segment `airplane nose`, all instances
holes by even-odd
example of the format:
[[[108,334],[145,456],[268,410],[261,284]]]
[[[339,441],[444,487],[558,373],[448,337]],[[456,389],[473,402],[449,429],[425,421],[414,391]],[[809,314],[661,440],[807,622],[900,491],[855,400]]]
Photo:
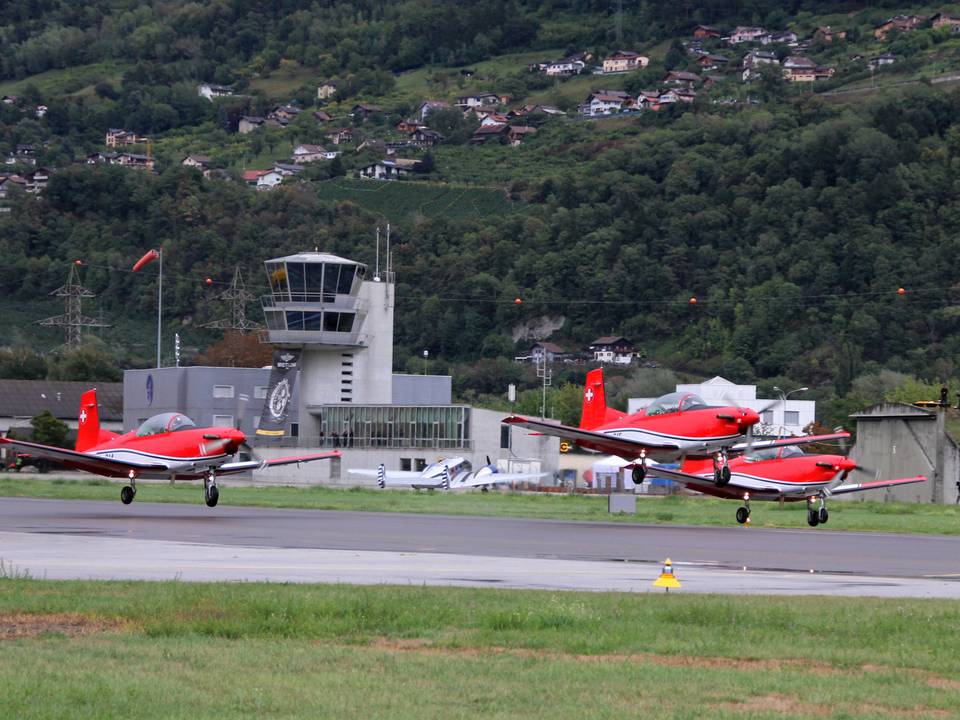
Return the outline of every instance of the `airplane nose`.
[[[760,421],[760,415],[754,410],[750,408],[742,408],[741,413],[740,422],[743,426],[748,427],[755,425]]]
[[[857,469],[857,462],[848,457],[844,457],[837,463],[840,469],[846,472],[849,472]]]

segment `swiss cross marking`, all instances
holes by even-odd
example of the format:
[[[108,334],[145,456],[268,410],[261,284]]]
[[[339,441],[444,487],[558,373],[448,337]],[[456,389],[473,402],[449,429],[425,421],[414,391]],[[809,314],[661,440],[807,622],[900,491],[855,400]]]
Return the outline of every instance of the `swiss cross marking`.
[[[585,394],[585,397],[588,402],[591,402],[593,398],[594,394],[592,388],[588,388]]]
[[[85,409],[80,411],[81,412],[79,416],[79,421],[81,424],[85,423],[87,416]]]

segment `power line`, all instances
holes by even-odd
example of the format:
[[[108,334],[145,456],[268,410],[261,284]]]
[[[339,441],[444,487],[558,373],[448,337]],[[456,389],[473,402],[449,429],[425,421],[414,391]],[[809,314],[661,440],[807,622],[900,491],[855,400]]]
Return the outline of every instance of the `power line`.
[[[69,350],[78,347],[82,341],[82,328],[87,327],[110,327],[101,319],[94,318],[82,315],[82,299],[95,297],[95,293],[80,284],[78,268],[79,261],[70,265],[67,283],[51,292],[50,295],[65,298],[65,314],[46,318],[36,322],[43,326],[60,326],[65,328],[65,345]]]
[[[247,319],[246,314],[246,304],[256,298],[254,295],[246,290],[239,265],[235,269],[233,280],[229,288],[219,294],[217,299],[231,303],[231,317],[210,322],[203,324],[201,327],[238,330],[242,332],[262,329],[262,325]]]

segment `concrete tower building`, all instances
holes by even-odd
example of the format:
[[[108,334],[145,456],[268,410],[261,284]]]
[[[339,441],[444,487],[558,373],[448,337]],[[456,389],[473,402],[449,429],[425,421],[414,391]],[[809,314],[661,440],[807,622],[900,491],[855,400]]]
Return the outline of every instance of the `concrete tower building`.
[[[380,277],[368,277],[367,265],[327,253],[306,252],[266,261],[266,269],[271,291],[262,301],[269,342],[274,346],[302,349],[299,399],[300,441],[321,437],[323,415],[315,411],[323,406],[339,404],[384,405],[392,402],[392,377],[394,286],[390,272]]]

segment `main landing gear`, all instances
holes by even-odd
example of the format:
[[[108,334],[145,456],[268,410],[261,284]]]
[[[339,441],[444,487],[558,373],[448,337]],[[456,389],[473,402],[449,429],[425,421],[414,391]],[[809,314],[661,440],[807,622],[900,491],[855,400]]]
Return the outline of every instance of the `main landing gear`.
[[[635,485],[640,485],[644,482],[646,474],[645,451],[642,451],[636,466],[632,469],[631,478]]]
[[[808,513],[807,522],[811,527],[815,527],[820,524],[826,524],[829,518],[829,514],[824,502],[823,496],[819,498],[819,509],[813,506],[818,499],[814,497],[807,498],[807,509]]]
[[[132,503],[136,494],[136,487],[135,483],[137,474],[134,470],[130,470],[128,476],[130,481],[130,485],[124,486],[121,490],[120,497],[123,504],[128,505]]]
[[[714,472],[714,479],[715,483],[718,487],[722,487],[728,484],[731,478],[731,473],[728,462],[728,454],[725,448],[716,453],[713,458]]]
[[[744,505],[737,509],[736,514],[736,519],[739,524],[746,524],[749,520],[751,512],[749,500],[749,493],[745,493],[743,498],[744,500]]]
[[[214,507],[217,505],[219,498],[219,490],[216,484],[215,473],[211,470],[204,475],[204,496],[205,504],[209,507]]]

